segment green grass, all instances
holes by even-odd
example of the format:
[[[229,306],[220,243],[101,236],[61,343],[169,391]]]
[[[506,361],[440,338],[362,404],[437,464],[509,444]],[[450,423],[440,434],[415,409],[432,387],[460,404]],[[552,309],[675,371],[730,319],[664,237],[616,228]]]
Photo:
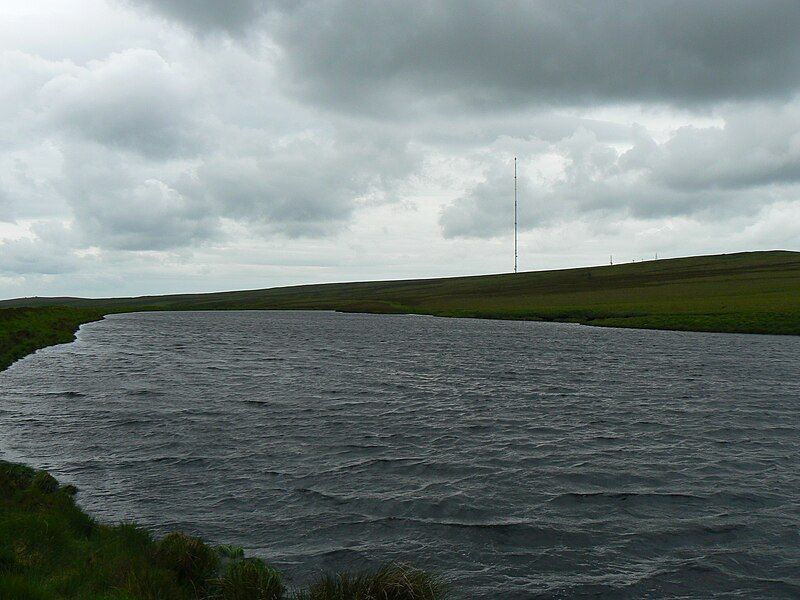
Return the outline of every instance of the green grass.
[[[110,526],[96,523],[74,503],[75,488],[62,486],[49,474],[21,465],[0,461],[0,599],[16,600],[293,600],[445,600],[447,591],[442,581],[413,568],[390,565],[368,574],[325,576],[306,590],[287,590],[280,572],[256,558],[245,558],[240,549],[228,546],[214,549],[198,539],[176,532],[157,540],[146,530],[132,524]]]
[[[297,600],[439,600],[449,597],[449,586],[442,580],[410,566],[395,564],[389,564],[373,572],[352,574],[344,573],[332,575],[324,575],[307,590],[297,594]]]
[[[108,526],[98,525],[75,504],[72,489],[64,489],[49,476],[20,465],[0,462],[0,583],[0,597],[17,599],[88,598],[126,599],[131,598],[196,598],[192,584],[179,581],[177,574],[157,560],[158,545],[147,531],[131,525]],[[36,484],[46,480],[46,486]]]
[[[41,307],[37,308],[13,308],[0,310],[0,372],[16,360],[40,348],[56,344],[71,342],[74,338],[74,333],[82,323],[100,319],[106,311],[93,308],[61,307]]]
[[[607,326],[702,331],[800,335],[800,252],[772,251],[673,259],[611,266],[495,275],[419,280],[310,285],[235,292],[100,299],[58,298],[30,298],[0,302],[0,307],[24,307],[63,306],[110,311],[149,310],[299,309],[384,313],[414,313],[444,316],[561,321]]]
[[[223,576],[214,583],[214,594],[222,600],[279,600],[284,597],[285,589],[280,572],[256,559],[243,559],[232,562],[228,565]]]

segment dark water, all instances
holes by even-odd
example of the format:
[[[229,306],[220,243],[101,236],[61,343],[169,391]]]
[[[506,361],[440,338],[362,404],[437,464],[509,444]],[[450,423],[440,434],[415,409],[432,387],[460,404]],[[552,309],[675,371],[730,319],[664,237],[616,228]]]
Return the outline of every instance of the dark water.
[[[159,313],[120,315],[82,328],[78,343],[47,349],[20,362],[0,376],[0,450],[7,457],[47,468],[81,488],[80,502],[102,520],[132,519],[161,531],[175,528],[197,533],[213,543],[235,543],[278,564],[298,584],[318,570],[368,566],[392,559],[412,562],[451,577],[463,598],[800,598],[800,338],[593,329],[569,325],[322,313],[229,313]]]

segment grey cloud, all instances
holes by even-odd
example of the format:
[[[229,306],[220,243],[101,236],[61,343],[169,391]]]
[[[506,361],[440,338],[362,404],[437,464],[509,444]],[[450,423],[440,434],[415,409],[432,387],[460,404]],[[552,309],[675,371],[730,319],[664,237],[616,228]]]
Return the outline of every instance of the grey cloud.
[[[132,4],[142,5],[163,15],[168,18],[176,20],[186,25],[190,28],[200,32],[221,31],[236,35],[242,34],[267,12],[270,5],[278,3],[261,0],[126,0]]]
[[[222,216],[252,223],[266,231],[294,237],[322,236],[334,233],[344,227],[356,209],[363,204],[391,200],[387,196],[415,167],[416,163],[407,156],[403,148],[387,148],[363,139],[347,141],[346,134],[334,139],[301,138],[277,144],[255,155],[234,157],[210,157],[197,171],[196,178],[185,184],[189,193],[206,194]]]
[[[0,236],[17,236],[38,219],[71,226],[3,247],[0,259],[6,272],[78,272],[61,280],[77,289],[81,273],[109,294],[118,291],[108,273],[133,281],[142,268],[158,283],[167,272],[179,279],[218,260],[216,280],[198,275],[192,286],[216,287],[232,253],[247,257],[247,277],[303,256],[304,264],[321,265],[338,255],[340,277],[385,276],[387,266],[402,260],[407,277],[417,268],[448,270],[441,249],[456,253],[487,249],[475,265],[491,265],[492,244],[441,241],[440,231],[448,238],[507,236],[513,222],[511,157],[520,156],[520,221],[554,258],[574,242],[588,248],[597,232],[626,244],[638,227],[667,231],[676,219],[693,227],[674,235],[722,237],[753,223],[751,240],[796,239],[800,186],[800,37],[796,35],[800,3],[776,1],[500,1],[371,2],[335,0],[299,2],[152,0],[111,0],[108,6],[71,0],[95,24],[112,15],[130,33],[110,41],[88,27],[84,40],[71,35],[42,43],[36,39],[60,24],[46,12],[30,21],[38,32],[16,50],[0,52],[0,207]],[[466,192],[441,211],[441,200],[465,188]],[[296,268],[282,273],[282,282],[296,281]]]
[[[22,219],[39,218],[68,213],[67,207],[60,200],[54,188],[53,180],[58,177],[61,164],[61,157],[53,147],[45,146],[22,149],[11,149],[0,153],[0,220],[14,221]]]
[[[495,2],[448,0],[433,2],[334,1],[311,3],[281,20],[275,35],[284,47],[288,71],[297,90],[313,103],[326,103],[343,110],[383,114],[387,111],[439,110],[446,115],[456,107],[467,106],[484,111],[541,103],[581,104],[631,102],[659,102],[686,105],[790,95],[800,85],[800,4],[792,0],[766,0],[757,3],[741,0],[646,2],[639,0],[549,2],[544,0]]]
[[[85,244],[120,250],[162,250],[196,246],[219,239],[222,234],[222,219],[229,219],[265,237],[322,237],[334,234],[346,227],[357,209],[369,203],[392,201],[391,193],[415,167],[417,163],[384,137],[380,147],[361,139],[347,140],[347,135],[335,137],[316,137],[308,135],[285,140],[278,138],[271,143],[263,142],[255,148],[230,144],[225,154],[206,154],[197,162],[186,163],[179,161],[155,163],[93,144],[71,143],[60,192],[70,205]]]
[[[546,0],[445,0],[423,1],[313,0],[305,2],[238,0],[227,2],[180,0],[129,0],[200,31],[223,31],[239,36],[257,28],[283,47],[283,71],[295,90],[310,102],[349,112],[385,117],[388,111],[399,114],[450,113],[465,108],[496,112],[527,105],[649,102],[691,105],[792,95],[800,83],[800,6],[795,0],[725,0],[644,2],[640,0],[565,0],[557,3]]]
[[[171,249],[201,243],[214,237],[219,227],[219,218],[202,198],[186,196],[176,189],[157,172],[149,171],[146,165],[131,163],[129,157],[96,147],[73,145],[65,164],[65,178],[61,185],[61,192],[72,207],[76,227],[82,236],[83,244],[113,249],[138,251]]]
[[[445,237],[449,238],[462,237],[481,237],[488,238],[500,235],[508,235],[514,219],[513,206],[513,183],[508,176],[509,168],[502,168],[504,176],[495,174],[476,186],[468,193],[446,208],[442,213],[439,221]]]
[[[81,227],[87,234],[87,238],[110,248],[128,250],[161,250],[184,246],[211,238],[215,232],[218,224],[216,219],[162,181],[150,179],[128,189],[94,193],[88,203],[82,204],[76,211]]]
[[[724,192],[717,190],[703,190],[684,192],[658,187],[642,179],[627,181],[623,179],[594,181],[585,181],[578,185],[559,184],[551,187],[542,185],[530,179],[521,178],[519,220],[520,231],[528,231],[583,222],[599,228],[612,229],[612,223],[629,219],[654,220],[687,217],[703,222],[715,224],[754,215],[771,203],[789,200],[792,194],[775,194],[765,190]],[[443,209],[439,222],[445,238],[489,238],[511,235],[513,224],[513,199],[507,181],[502,186],[494,178],[487,183],[481,184]]]
[[[0,241],[0,273],[15,275],[35,274],[46,275],[55,275],[73,272],[78,268],[79,260],[72,250],[64,248],[63,237],[70,234],[62,230],[63,235],[59,235],[54,231],[47,232],[54,234],[40,237]]]
[[[637,140],[630,150],[623,152],[597,139],[594,133],[581,128],[573,135],[549,146],[549,152],[563,157],[566,162],[564,172],[551,182],[530,176],[531,167],[523,164],[520,177],[520,228],[527,230],[573,220],[587,219],[599,222],[622,218],[657,219],[687,216],[705,221],[724,220],[753,214],[770,204],[795,198],[800,180],[800,145],[793,129],[781,130],[776,123],[791,124],[795,108],[785,106],[777,117],[770,110],[735,112],[730,115],[724,127],[681,128],[668,140],[659,144],[637,127],[632,128],[631,137]],[[440,216],[440,225],[446,237],[489,237],[507,235],[513,222],[512,182],[507,164],[496,159],[488,162],[486,179],[445,208]]]
[[[132,150],[154,158],[163,158],[178,154],[195,154],[202,145],[195,132],[197,125],[191,117],[197,91],[188,75],[176,67],[169,65],[155,50],[135,49],[112,55],[103,61],[91,61],[85,68],[73,69],[48,81],[40,90],[38,94],[46,119],[57,127],[65,129],[84,138],[110,146]]]
[[[27,137],[35,127],[47,135],[48,145],[56,150],[58,169],[39,182],[0,162],[0,191],[14,194],[16,204],[39,193],[67,206],[88,244],[112,249],[147,250],[185,247],[212,239],[219,233],[222,218],[233,219],[265,236],[320,237],[335,233],[346,227],[359,206],[393,200],[393,190],[416,168],[421,156],[408,152],[407,138],[376,129],[365,131],[358,123],[300,131],[288,126],[288,136],[251,117],[264,109],[246,94],[237,102],[241,88],[230,89],[221,108],[214,94],[202,96],[187,66],[167,62],[154,50],[133,49],[81,66],[65,63],[50,67],[33,88],[37,113],[20,130]],[[287,115],[306,126],[319,122],[304,110],[288,110]],[[14,218],[20,213],[9,211],[5,218]],[[214,147],[202,141],[214,138]]]
[[[757,186],[800,182],[800,106],[800,97],[793,102],[783,105],[766,104],[729,112],[724,126],[719,128],[681,127],[666,144],[658,145],[646,138],[640,140],[620,161],[621,168],[645,169],[651,178],[660,184],[673,189],[689,191],[707,189],[735,190]]]
[[[202,181],[208,186],[208,190],[219,203],[221,211],[232,218],[253,224],[272,233],[286,234],[290,237],[322,236],[333,232],[342,227],[352,214],[354,207],[352,200],[355,192],[340,180],[332,182],[316,175],[310,176],[307,164],[290,164],[267,161],[242,159],[210,165],[201,172]]]
[[[533,112],[495,117],[485,116],[478,120],[469,117],[444,120],[435,117],[429,121],[420,119],[413,122],[411,133],[426,143],[455,150],[494,145],[499,135],[521,135],[545,142],[553,143],[570,136],[577,129],[581,128],[594,132],[599,139],[610,142],[628,142],[631,138],[630,125],[580,117],[556,113],[552,111],[531,111]]]
[[[37,103],[32,102],[43,85],[54,78],[78,70],[73,64],[66,61],[51,61],[16,50],[12,51],[0,51],[0,73],[2,73],[3,84],[0,88],[0,143],[5,148],[19,145],[27,140],[17,135],[20,125],[29,124],[37,119]]]

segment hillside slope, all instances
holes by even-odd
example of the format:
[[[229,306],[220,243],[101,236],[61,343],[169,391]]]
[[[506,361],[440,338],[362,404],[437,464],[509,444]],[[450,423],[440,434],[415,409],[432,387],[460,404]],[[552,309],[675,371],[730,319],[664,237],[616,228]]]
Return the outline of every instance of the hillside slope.
[[[123,310],[320,309],[365,312],[430,314],[448,316],[566,321],[596,325],[704,331],[787,334],[800,334],[800,252],[771,251],[672,259],[611,266],[480,276],[418,280],[308,285],[248,291],[110,299],[32,298],[0,302],[0,308],[14,306],[47,306],[58,305]]]

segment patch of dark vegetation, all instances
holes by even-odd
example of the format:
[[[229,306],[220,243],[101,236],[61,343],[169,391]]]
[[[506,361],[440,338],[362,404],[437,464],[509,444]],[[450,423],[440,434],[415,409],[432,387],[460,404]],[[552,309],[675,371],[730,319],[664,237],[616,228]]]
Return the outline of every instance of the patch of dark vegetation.
[[[335,575],[324,575],[307,590],[298,594],[296,600],[351,600],[355,599],[374,600],[437,600],[449,597],[449,586],[441,579],[413,567],[397,564],[389,564],[373,572],[354,574],[343,573]]]
[[[219,555],[198,538],[189,536],[182,533],[171,533],[159,541],[155,550],[155,563],[174,573],[179,583],[185,585],[190,586],[200,594],[204,594],[209,586],[217,571],[219,563]]]
[[[19,600],[139,600],[443,600],[447,591],[441,581],[413,568],[390,565],[372,574],[326,576],[306,590],[288,590],[279,571],[256,558],[246,558],[241,548],[233,546],[210,547],[198,538],[175,532],[156,541],[147,530],[132,524],[109,526],[96,523],[75,504],[75,486],[62,485],[48,473],[20,465],[0,461],[0,599]]]
[[[285,597],[286,589],[280,572],[257,559],[245,558],[229,563],[223,576],[214,581],[213,597],[222,600],[279,600]]]
[[[40,348],[61,343],[71,342],[74,338],[74,334],[81,324],[100,319],[110,310],[95,308],[54,307],[43,307],[39,308],[12,308],[0,310],[0,372],[16,360]]]

